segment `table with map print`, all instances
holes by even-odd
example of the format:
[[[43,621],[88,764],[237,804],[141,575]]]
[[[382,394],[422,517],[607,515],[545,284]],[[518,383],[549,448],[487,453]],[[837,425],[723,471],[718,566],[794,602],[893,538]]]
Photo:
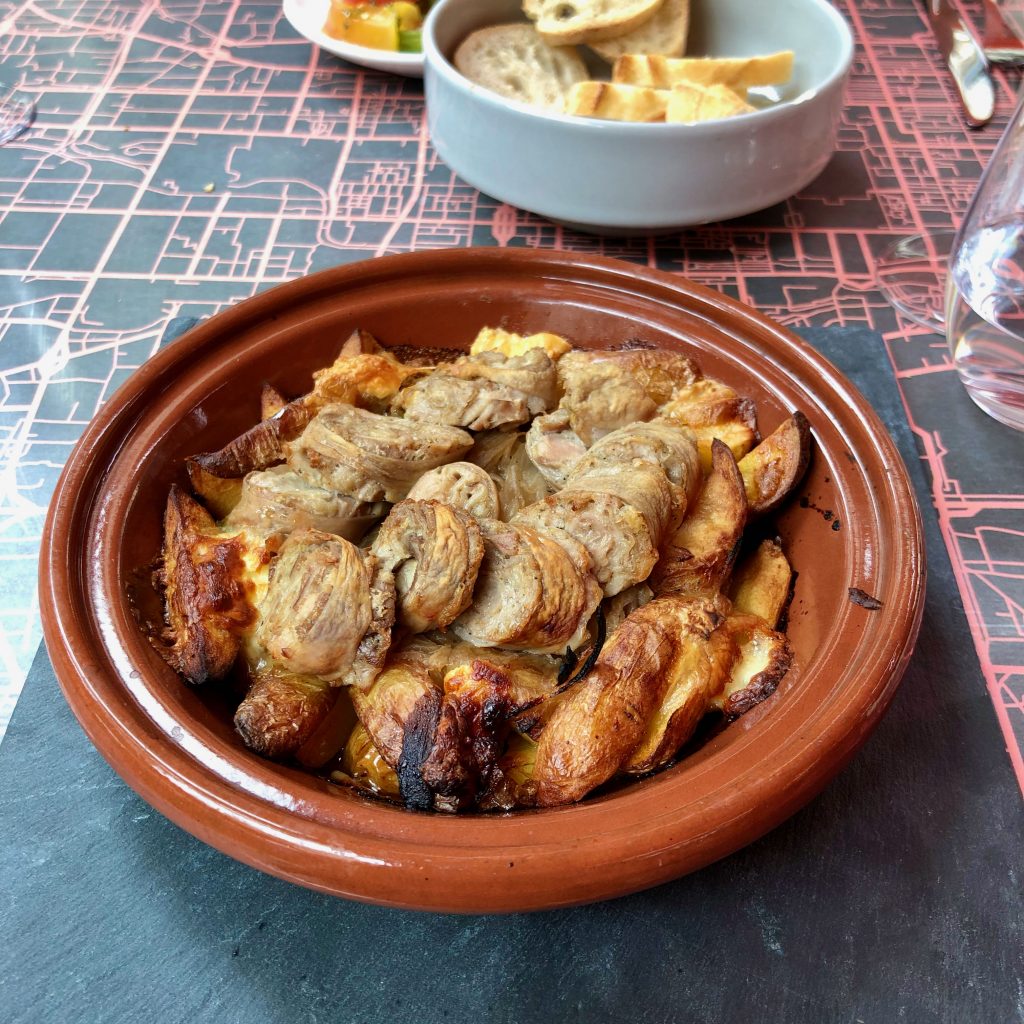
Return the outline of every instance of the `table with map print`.
[[[178,317],[206,317],[269,286],[339,263],[417,249],[477,245],[546,247],[608,255],[676,272],[742,300],[791,327],[865,324],[881,331],[932,486],[932,494],[991,699],[1016,776],[1024,782],[1024,439],[993,423],[1006,459],[957,443],[963,423],[985,418],[962,393],[944,340],[898,317],[877,290],[877,259],[895,237],[957,224],[1014,103],[1018,74],[997,73],[998,116],[984,131],[968,132],[918,6],[909,0],[861,0],[839,3],[858,41],[837,154],[822,177],[786,203],[740,220],[655,238],[603,239],[577,234],[483,196],[440,163],[425,133],[421,82],[357,69],[311,46],[286,23],[279,4],[218,0],[0,0],[0,81],[21,86],[39,98],[35,128],[0,151],[0,565],[0,731],[9,718],[40,635],[34,577],[45,509],[62,465],[90,416],[156,348],[168,325]],[[980,23],[980,5],[966,4],[966,14]]]

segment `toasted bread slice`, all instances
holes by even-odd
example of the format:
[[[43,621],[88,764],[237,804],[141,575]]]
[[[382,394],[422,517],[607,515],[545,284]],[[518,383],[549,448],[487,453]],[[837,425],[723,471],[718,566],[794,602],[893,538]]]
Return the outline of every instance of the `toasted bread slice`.
[[[634,31],[651,19],[662,5],[663,0],[523,0],[523,11],[536,25],[537,31],[551,45],[572,45],[580,43],[592,43],[614,38]]]
[[[722,119],[749,112],[755,109],[730,88],[723,85],[703,86],[682,82],[675,85],[671,91],[665,115],[666,122],[695,122]]]
[[[624,54],[615,61],[612,78],[613,82],[667,89],[683,81],[707,86],[719,84],[739,90],[760,86],[781,84],[789,80],[792,74],[794,55],[791,50],[768,55],[739,58],[676,58],[640,53]]]
[[[584,81],[588,76],[583,61],[573,48],[549,46],[530,24],[514,23],[481,29],[469,35],[456,50],[454,57],[455,66],[466,78],[506,98],[541,107],[561,110],[565,93],[573,84]]]
[[[633,31],[609,40],[594,43],[590,46],[599,56],[611,63],[624,54],[639,55],[654,54],[679,58],[684,53],[689,26],[690,0],[665,0],[652,18]]]
[[[565,112],[579,116],[624,121],[651,122],[664,121],[667,107],[671,95],[670,91],[593,81],[586,81],[573,86],[566,100]]]

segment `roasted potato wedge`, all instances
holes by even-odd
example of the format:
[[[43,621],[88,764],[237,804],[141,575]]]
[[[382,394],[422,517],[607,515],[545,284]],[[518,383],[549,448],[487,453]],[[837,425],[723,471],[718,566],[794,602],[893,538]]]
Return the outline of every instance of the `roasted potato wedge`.
[[[531,806],[535,800],[533,777],[537,746],[536,742],[527,735],[513,732],[508,739],[505,751],[498,760],[492,783],[480,800],[480,807],[484,810],[507,810],[517,807]]]
[[[255,676],[248,694],[237,709],[234,718],[235,727],[249,748],[267,758],[278,759],[294,755],[312,736],[331,710],[338,694],[329,683],[315,676],[296,675],[283,669],[269,668]]]
[[[208,471],[195,459],[186,459],[186,465],[192,490],[201,499],[214,518],[218,520],[224,519],[237,506],[242,494],[243,477],[220,477]]]
[[[726,628],[737,647],[737,655],[732,665],[725,687],[712,701],[713,706],[720,708],[727,718],[733,719],[743,714],[772,695],[790,667],[793,659],[792,650],[786,636],[769,628],[759,615],[730,615],[726,623]]]
[[[352,732],[345,746],[342,763],[345,772],[356,786],[396,800],[401,795],[397,773],[387,762],[373,743],[370,735],[362,724],[357,723]]]
[[[731,421],[742,422],[756,431],[756,408],[750,400],[742,397],[732,388],[717,379],[701,377],[686,387],[677,390],[671,400],[660,409],[662,416],[690,426],[705,426]]]
[[[778,541],[766,540],[738,566],[730,582],[728,590],[735,613],[748,614],[759,616],[772,630],[777,627],[789,598],[792,575],[792,569]]]
[[[722,423],[711,425],[699,425],[690,428],[694,433],[701,465],[706,476],[713,471],[713,444],[717,439],[727,446],[737,461],[742,460],[757,442],[757,433],[745,423],[738,421],[727,421]]]
[[[663,548],[659,560],[650,577],[650,583],[656,594],[698,595],[715,593],[721,588],[731,569],[747,518],[746,500],[742,479],[733,455],[724,443],[716,439],[713,443],[713,466],[694,507]]]
[[[671,669],[680,655],[693,613],[693,603],[677,597],[661,597],[632,612],[608,640],[592,670],[564,696],[539,738],[534,775],[537,803],[543,807],[575,802],[616,773],[644,736],[648,720],[661,703],[671,679]]]
[[[480,649],[460,643],[453,648],[443,647],[428,664],[434,673],[447,666],[443,683],[443,694],[436,715],[436,729],[429,745],[423,730],[421,736],[405,740],[400,771],[404,795],[420,793],[419,782],[433,795],[434,809],[454,810],[477,803],[509,798],[511,791],[504,783],[498,761],[512,732],[516,715],[553,694],[557,686],[557,663],[551,658]],[[424,752],[419,765],[419,781],[408,778],[414,768],[414,752]]]
[[[695,436],[702,466],[706,475],[712,471],[712,442],[717,439],[727,444],[737,461],[744,457],[758,440],[755,404],[723,383],[712,378],[700,378],[687,387],[676,392],[671,401],[661,408],[659,417],[690,428]]]
[[[261,420],[269,419],[276,415],[287,405],[288,401],[278,389],[269,383],[264,383],[261,390],[260,403],[260,416]]]
[[[418,704],[426,700],[424,707],[433,700],[440,701],[440,690],[425,665],[412,657],[400,655],[388,663],[369,689],[352,688],[349,692],[356,714],[384,759],[392,768],[397,769],[402,755],[406,726]]]
[[[161,572],[165,593],[165,608],[170,646],[161,649],[169,663],[193,685],[224,676],[232,666],[240,648],[240,634],[255,623],[256,615],[248,588],[245,543],[241,538],[216,536],[216,525],[207,511],[179,487],[171,486],[164,518],[164,543]]]
[[[750,512],[755,515],[762,515],[777,508],[799,482],[807,469],[810,453],[810,427],[805,415],[796,411],[755,448],[740,460],[739,465],[745,488]]]
[[[281,461],[284,456],[282,442],[298,437],[316,412],[314,404],[305,396],[286,405],[272,418],[263,420],[218,451],[197,455],[187,460],[191,476],[194,465],[210,476],[239,482],[248,472],[266,468]]]
[[[336,697],[333,706],[308,738],[296,752],[295,757],[303,765],[310,768],[320,768],[338,756],[343,750],[353,730],[358,723],[348,690],[344,688],[333,688]]]
[[[723,689],[737,654],[737,647],[727,630],[722,627],[724,620],[712,606],[694,612],[692,620],[688,624],[676,657],[668,668],[669,682],[661,703],[648,719],[643,737],[621,769],[630,774],[643,774],[656,770],[669,762],[692,735],[701,719],[710,708],[713,697]]]

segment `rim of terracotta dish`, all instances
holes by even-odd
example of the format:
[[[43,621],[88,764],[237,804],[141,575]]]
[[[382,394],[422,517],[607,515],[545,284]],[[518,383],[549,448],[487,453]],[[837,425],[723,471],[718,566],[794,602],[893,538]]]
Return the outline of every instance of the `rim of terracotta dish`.
[[[912,650],[922,614],[925,571],[919,512],[902,460],[879,419],[852,385],[808,344],[739,303],[673,275],[602,257],[491,248],[403,254],[334,268],[270,289],[211,318],[153,357],[121,388],[88,427],[61,476],[48,515],[41,560],[41,604],[45,638],[63,691],[86,733],[119,774],[152,805],[198,838],[251,865],[312,888],[373,902],[424,909],[472,912],[523,910],[574,904],[619,895],[675,878],[730,853],[777,825],[816,794],[850,759],[887,708]],[[117,514],[131,498],[103,469],[126,452],[135,457],[156,441],[148,430],[150,389],[200,357],[227,350],[232,336],[269,319],[275,309],[393,280],[461,274],[474,267],[582,285],[666,304],[706,320],[747,357],[793,382],[790,392],[827,413],[820,442],[834,457],[845,448],[850,488],[861,491],[868,542],[890,559],[879,595],[891,613],[883,622],[850,603],[802,673],[805,679],[825,663],[844,631],[861,630],[855,652],[834,678],[827,709],[796,700],[781,703],[732,745],[684,775],[667,772],[609,796],[558,809],[466,818],[421,814],[357,798],[322,803],[291,791],[288,774],[240,749],[230,749],[177,722],[148,683],[139,651],[145,644],[125,601],[119,567],[103,557],[105,538],[117,539]],[[735,758],[750,762],[737,773]]]
[[[842,85],[852,66],[855,50],[853,34],[845,19],[828,0],[805,0],[808,5],[819,9],[832,21],[841,40],[841,52],[834,68],[825,76],[792,98],[725,119],[690,123],[650,123],[631,121],[610,121],[606,119],[574,116],[540,108],[506,98],[469,80],[457,70],[451,60],[436,42],[436,29],[454,0],[438,0],[425,18],[422,32],[424,65],[492,109],[513,111],[556,123],[573,130],[599,132],[612,129],[640,136],[653,133],[688,138],[716,135],[728,130],[738,135],[749,129],[752,123],[767,124],[796,112],[822,94]]]

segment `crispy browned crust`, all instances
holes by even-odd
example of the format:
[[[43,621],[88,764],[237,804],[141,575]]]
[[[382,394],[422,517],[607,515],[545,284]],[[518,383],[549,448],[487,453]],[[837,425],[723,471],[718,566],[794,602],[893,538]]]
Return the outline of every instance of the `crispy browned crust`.
[[[742,478],[732,453],[724,443],[716,439],[712,446],[713,466],[692,510],[663,548],[649,581],[656,594],[675,594],[688,595],[713,594],[723,585],[731,569],[747,518],[746,501]]]
[[[476,659],[447,676],[432,746],[421,764],[421,779],[434,794],[455,799],[460,807],[472,805],[479,795],[494,787],[498,760],[504,747],[512,719],[523,707],[513,676],[500,666],[484,659]]]
[[[532,807],[536,801],[536,789],[533,779],[537,746],[536,741],[524,734],[512,731],[503,753],[497,763],[492,782],[487,791],[479,798],[479,807],[484,810],[508,810],[518,807]]]
[[[724,383],[713,378],[699,377],[687,385],[676,389],[671,398],[662,408],[661,415],[678,423],[690,426],[707,426],[729,422],[740,422],[757,431],[756,405]]]
[[[729,616],[726,626],[738,649],[731,673],[720,701],[723,712],[728,719],[735,719],[773,695],[794,661],[792,648],[785,634],[769,629],[760,616],[746,615]],[[753,645],[761,645],[761,653],[755,660],[764,667],[752,674],[745,670],[750,663],[749,655]]]
[[[234,718],[235,727],[249,748],[267,758],[278,759],[293,755],[312,735],[330,711],[337,694],[327,682],[312,676],[302,676],[272,670],[255,677],[249,692],[237,709]]]
[[[736,655],[736,646],[727,630],[721,627],[725,620],[713,606],[694,607],[694,612],[684,629],[677,655],[670,668],[670,680],[662,702],[649,719],[643,738],[624,764],[623,771],[632,774],[644,774],[662,767],[674,758],[709,709],[713,696],[722,689]]]
[[[260,414],[261,420],[266,420],[271,418],[281,411],[289,402],[275,386],[265,382],[262,387],[260,398]]]
[[[763,619],[770,628],[776,629],[789,598],[792,579],[792,569],[779,543],[774,540],[766,540],[737,567],[729,584],[729,595],[736,613],[755,615]]]
[[[680,655],[690,603],[675,597],[661,597],[633,612],[609,639],[592,670],[566,694],[539,738],[533,782],[539,806],[553,806],[578,800],[616,773],[643,737],[650,716],[660,704],[672,677],[672,667]]]
[[[310,398],[317,410],[329,404],[349,404],[377,412],[383,412],[408,378],[422,375],[424,370],[401,363],[389,353],[382,350],[373,341],[373,350],[347,354],[343,351],[333,364],[314,373],[314,386]]]
[[[554,692],[557,685],[557,661],[502,651],[484,651],[461,643],[451,647],[418,640],[396,653],[369,691],[348,690],[357,713],[382,758],[396,769],[404,802],[413,808],[451,810],[489,799],[500,787],[506,803],[514,787],[503,785],[499,761],[517,713]]]
[[[165,589],[165,610],[170,646],[161,649],[169,663],[191,683],[196,684],[224,676],[234,663],[239,647],[238,632],[255,622],[256,613],[248,599],[240,540],[214,537],[215,524],[207,511],[176,485],[172,485],[164,517],[164,547],[161,573]]]
[[[188,460],[191,469],[192,464],[214,477],[241,480],[248,472],[267,468],[284,459],[282,443],[297,438],[316,412],[315,404],[307,395],[287,404],[274,418],[261,421],[218,451],[197,455]]]
[[[739,466],[744,482],[749,507],[752,514],[762,515],[775,509],[785,500],[806,472],[810,456],[810,427],[805,415],[796,411],[755,448],[740,460]]]

